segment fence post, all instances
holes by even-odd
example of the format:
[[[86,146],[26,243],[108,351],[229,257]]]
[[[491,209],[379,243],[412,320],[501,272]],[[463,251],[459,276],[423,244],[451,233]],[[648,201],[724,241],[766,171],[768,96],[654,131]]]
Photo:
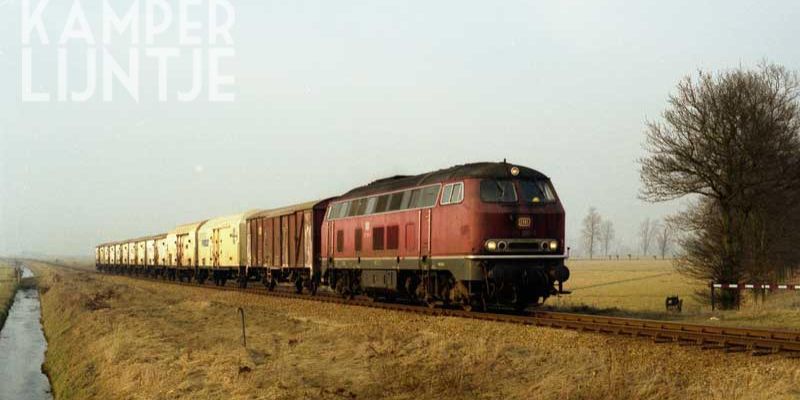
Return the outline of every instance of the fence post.
[[[710,284],[711,288],[711,298],[712,312],[715,311],[715,288],[713,282],[713,280]]]
[[[242,333],[242,339],[243,347],[247,348],[246,339],[245,316],[245,315],[244,311],[242,307],[238,307],[238,311],[241,317]]]

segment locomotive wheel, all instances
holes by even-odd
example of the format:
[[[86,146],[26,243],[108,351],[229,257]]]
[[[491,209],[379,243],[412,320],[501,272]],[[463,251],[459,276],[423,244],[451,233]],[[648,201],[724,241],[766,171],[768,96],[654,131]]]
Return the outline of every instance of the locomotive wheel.
[[[418,291],[419,283],[415,276],[408,276],[404,283],[404,289],[407,295],[411,300],[416,301],[419,299],[418,295]]]
[[[436,308],[437,304],[437,302],[434,297],[430,296],[427,296],[424,301],[427,307],[431,309]]]
[[[263,283],[267,290],[271,292],[274,291],[277,285],[275,279],[271,277],[265,277],[265,279]]]
[[[344,299],[353,300],[354,296],[350,283],[350,279],[349,276],[344,276],[337,280],[336,287],[336,292],[340,294]]]
[[[303,280],[299,275],[295,281],[295,291],[297,294],[301,294],[303,290]]]
[[[318,288],[319,285],[318,285],[317,281],[312,279],[309,284],[309,291],[312,296],[316,296]]]
[[[335,289],[335,290],[338,294],[344,298],[346,298],[346,290],[345,281],[346,280],[341,277],[340,278],[336,280]]]

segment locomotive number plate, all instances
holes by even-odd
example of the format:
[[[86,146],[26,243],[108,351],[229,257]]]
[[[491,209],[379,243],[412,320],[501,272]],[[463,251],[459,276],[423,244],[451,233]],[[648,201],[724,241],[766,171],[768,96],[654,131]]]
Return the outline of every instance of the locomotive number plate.
[[[529,217],[524,216],[522,217],[518,217],[517,220],[517,226],[520,228],[529,228],[531,225],[531,218]]]

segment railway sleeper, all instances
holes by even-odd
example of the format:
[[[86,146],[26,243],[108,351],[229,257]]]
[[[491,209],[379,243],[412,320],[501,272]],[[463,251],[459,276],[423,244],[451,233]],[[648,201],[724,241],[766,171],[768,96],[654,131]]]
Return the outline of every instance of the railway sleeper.
[[[702,346],[703,344],[703,340],[701,339],[681,338],[677,341],[679,346],[685,347],[692,346]]]
[[[728,345],[724,347],[723,351],[726,353],[732,353],[743,352],[748,351],[748,346],[740,345]]]
[[[751,355],[754,356],[764,356],[769,355],[776,354],[780,352],[780,348],[778,347],[774,347],[772,348],[756,348],[751,351]]]

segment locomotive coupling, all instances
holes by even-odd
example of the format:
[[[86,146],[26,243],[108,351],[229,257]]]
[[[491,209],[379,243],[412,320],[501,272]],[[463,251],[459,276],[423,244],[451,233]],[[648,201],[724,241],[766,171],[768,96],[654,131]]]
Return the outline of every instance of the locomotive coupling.
[[[563,265],[560,265],[550,270],[550,276],[552,281],[557,281],[562,283],[568,280],[570,276],[570,272],[569,268]]]

